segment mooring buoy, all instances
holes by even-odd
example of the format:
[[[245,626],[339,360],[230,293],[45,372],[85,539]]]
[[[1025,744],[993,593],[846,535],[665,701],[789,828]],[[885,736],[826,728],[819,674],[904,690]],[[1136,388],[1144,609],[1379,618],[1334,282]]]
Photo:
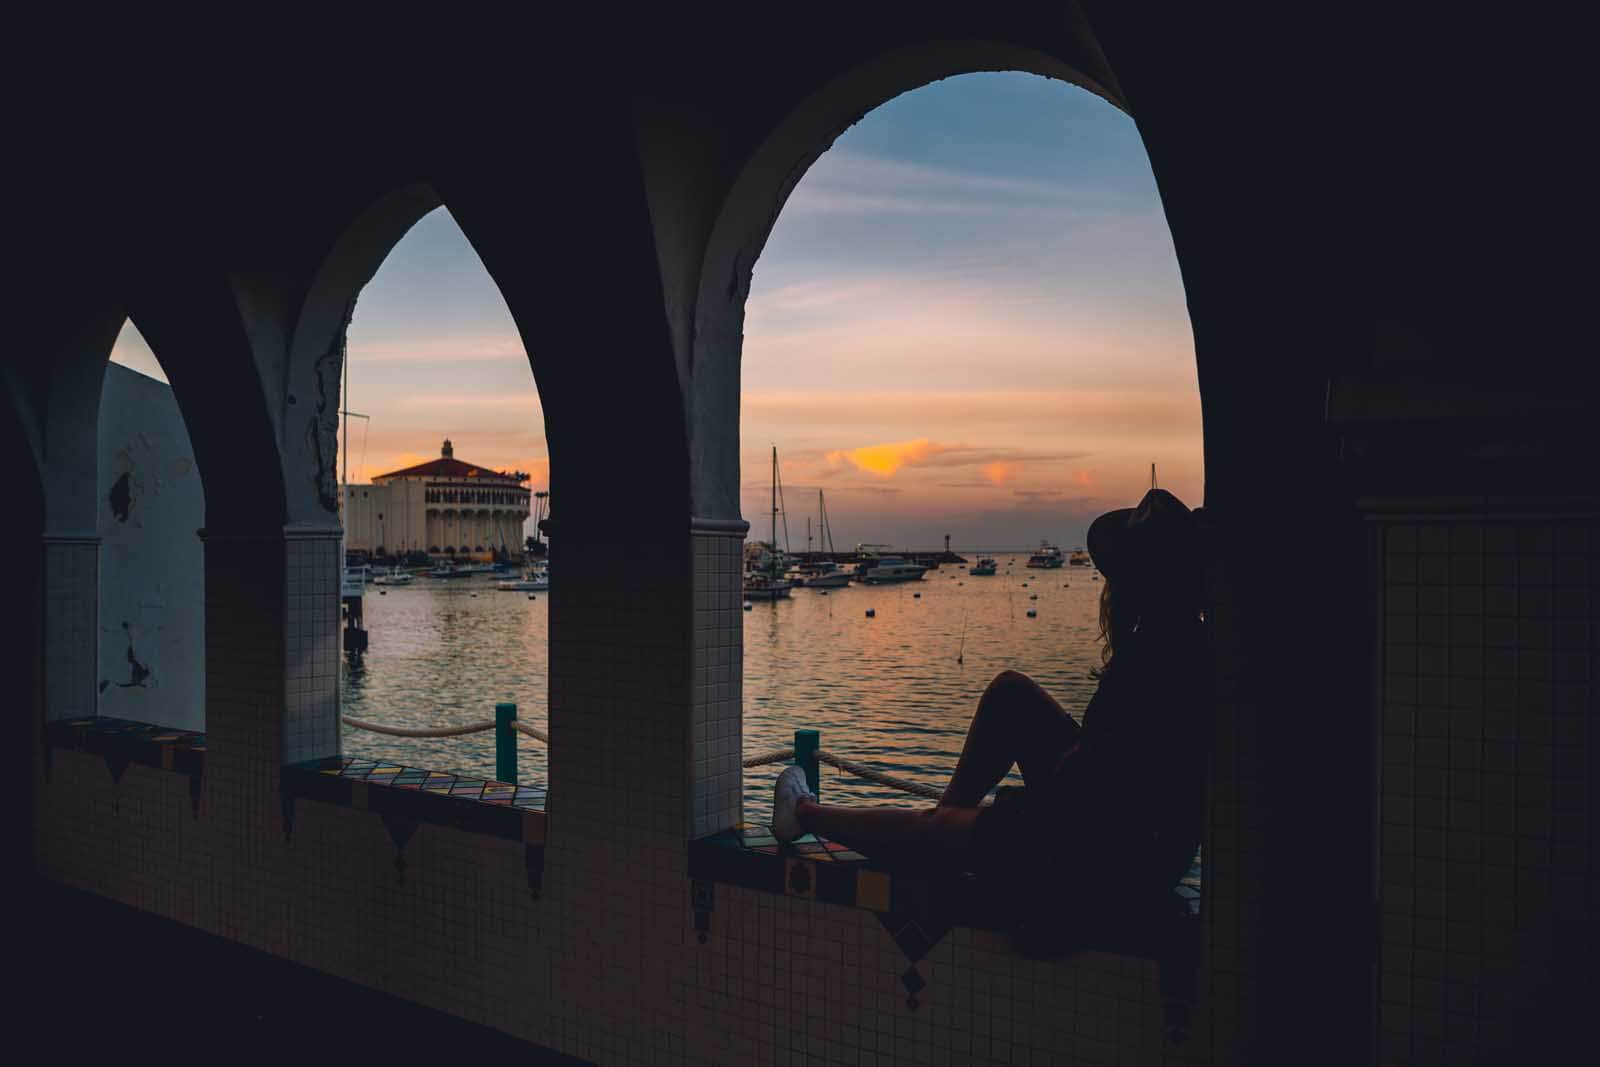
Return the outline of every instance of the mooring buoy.
[[[743,611],[752,611],[753,607],[752,602],[744,602],[743,607]]]
[[[868,608],[865,612],[865,617],[870,618],[875,617],[875,609]]]
[[[1032,618],[1037,617],[1037,613],[1036,609],[1030,609],[1026,613],[1027,617]]]

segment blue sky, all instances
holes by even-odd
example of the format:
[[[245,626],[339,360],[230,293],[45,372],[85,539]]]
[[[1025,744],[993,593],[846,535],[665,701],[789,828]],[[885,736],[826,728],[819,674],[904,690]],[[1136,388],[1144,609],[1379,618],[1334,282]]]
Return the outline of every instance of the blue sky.
[[[1157,461],[1164,485],[1198,505],[1201,485],[1199,405],[1190,332],[1176,260],[1142,144],[1130,119],[1082,89],[1024,74],[981,74],[935,83],[886,103],[845,133],[798,184],[756,265],[746,322],[742,448],[745,517],[764,527],[770,444],[778,445],[800,540],[819,486],[826,491],[837,542],[876,541],[931,546],[946,531],[965,546],[1022,547],[1046,538],[1076,545],[1094,513],[1136,501]],[[350,333],[352,407],[373,417],[353,433],[352,471],[365,477],[436,454],[441,437],[451,436],[461,459],[549,476],[538,403],[522,347],[500,294],[446,210],[427,216],[398,244],[358,302]],[[145,370],[151,361],[128,328],[113,357]]]

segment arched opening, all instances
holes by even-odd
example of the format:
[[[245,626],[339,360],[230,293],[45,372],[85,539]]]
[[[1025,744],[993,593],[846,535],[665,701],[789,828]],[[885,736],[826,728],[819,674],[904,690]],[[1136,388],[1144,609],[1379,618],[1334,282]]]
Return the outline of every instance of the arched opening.
[[[748,551],[746,558],[837,563],[846,572],[890,553],[927,570],[911,581],[811,585],[791,569],[789,590],[744,611],[744,751],[748,757],[792,744],[796,728],[819,729],[825,749],[936,790],[948,782],[979,695],[999,670],[1022,670],[1078,717],[1095,688],[1100,580],[1093,566],[1027,566],[1044,541],[1070,559],[1095,515],[1137,503],[1154,478],[1192,507],[1201,504],[1203,473],[1199,387],[1182,281],[1151,168],[1133,120],[1099,96],[1055,78],[1011,72],[965,74],[924,85],[880,103],[804,170],[760,246],[742,316],[740,493],[751,542],[780,542]],[[836,800],[926,806],[927,800],[863,778],[829,771],[824,790]],[[773,771],[747,771],[742,810],[754,825],[769,817]],[[997,563],[993,574],[970,572],[985,557]]]
[[[130,319],[117,335],[101,385],[97,417],[94,531],[99,540],[97,692],[99,715],[200,732],[205,730],[205,559],[199,532],[205,523],[205,493],[184,418],[158,358]]]
[[[526,352],[506,302],[473,247],[445,207],[431,207],[396,240],[355,300],[345,332],[336,450],[345,556],[345,606],[359,612],[366,649],[343,659],[340,697],[344,754],[491,778],[497,773],[496,740],[491,732],[425,739],[380,734],[351,723],[372,723],[403,728],[451,727],[494,718],[497,703],[516,703],[519,721],[543,730],[547,724],[548,614],[545,540],[537,526],[549,495],[549,457],[540,402]],[[548,763],[544,745],[523,739],[519,778],[544,780]]]

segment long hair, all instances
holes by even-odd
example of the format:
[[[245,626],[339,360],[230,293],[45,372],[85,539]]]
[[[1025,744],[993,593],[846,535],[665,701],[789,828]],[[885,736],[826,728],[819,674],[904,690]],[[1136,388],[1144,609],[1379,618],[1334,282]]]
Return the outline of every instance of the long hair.
[[[1108,577],[1103,584],[1099,600],[1098,626],[1101,649],[1099,666],[1091,669],[1090,676],[1099,680],[1112,662],[1117,647],[1126,645],[1133,635],[1140,632],[1142,623],[1148,618],[1159,627],[1168,620],[1205,618],[1197,581],[1191,595],[1185,595],[1181,585],[1168,587],[1159,592],[1147,590],[1142,599],[1122,583],[1114,583]]]
[[[1126,598],[1115,593],[1115,584],[1107,578],[1103,583],[1099,600],[1098,622],[1099,628],[1098,639],[1101,645],[1100,664],[1089,672],[1092,678],[1100,679],[1112,661],[1115,647],[1123,636],[1131,631],[1134,621],[1127,618]]]

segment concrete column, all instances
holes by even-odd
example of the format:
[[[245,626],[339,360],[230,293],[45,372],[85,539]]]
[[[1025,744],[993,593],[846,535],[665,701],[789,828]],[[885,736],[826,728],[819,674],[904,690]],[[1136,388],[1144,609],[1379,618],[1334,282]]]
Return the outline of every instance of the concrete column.
[[[98,705],[98,622],[100,538],[93,533],[47,533],[43,538],[43,565],[45,578],[44,635],[46,716],[50,721],[96,716]]]
[[[284,726],[285,761],[294,762],[340,754],[340,695],[341,645],[339,529],[292,526],[284,529],[286,577],[284,620],[286,704]]]
[[[713,833],[738,823],[742,816],[742,546],[749,524],[740,519],[724,520],[695,518],[691,520],[692,604],[691,670],[690,823],[693,836]]]

